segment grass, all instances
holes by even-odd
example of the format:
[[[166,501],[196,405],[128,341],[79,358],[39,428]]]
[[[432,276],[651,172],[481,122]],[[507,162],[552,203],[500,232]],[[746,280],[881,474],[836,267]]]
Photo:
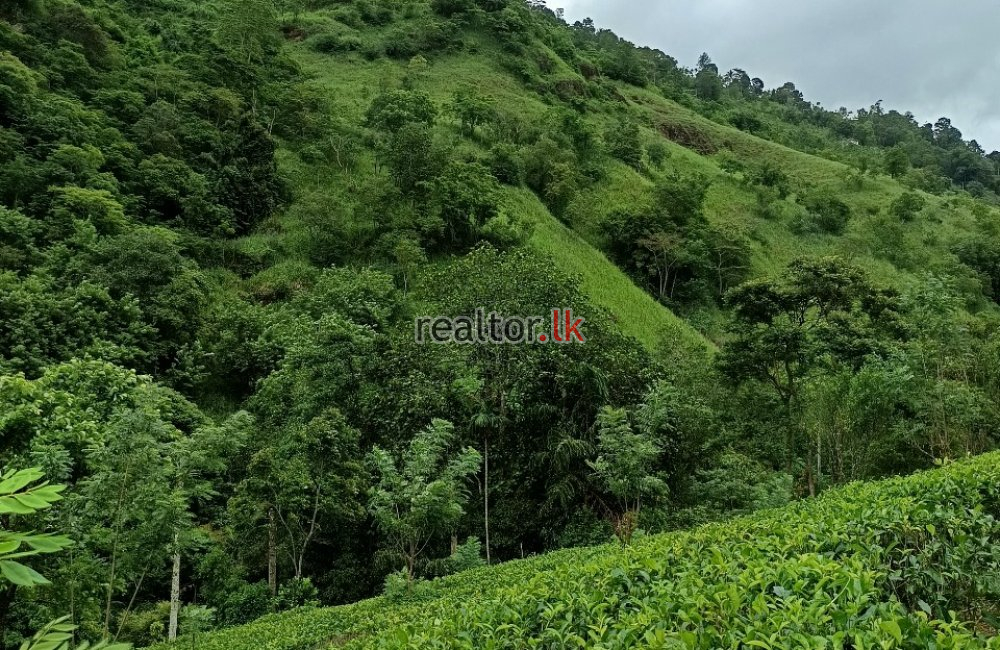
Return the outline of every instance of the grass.
[[[925,214],[902,228],[902,254],[888,255],[878,240],[882,235],[871,214],[885,213],[890,202],[906,189],[889,177],[865,178],[859,186],[846,183],[850,168],[841,163],[804,153],[710,120],[648,88],[617,84],[618,102],[587,101],[590,110],[584,116],[598,134],[627,113],[642,124],[644,141],[665,141],[669,155],[662,169],[638,172],[615,161],[605,161],[601,180],[582,190],[566,211],[564,224],[556,220],[534,196],[522,189],[507,192],[508,207],[534,223],[535,232],[530,245],[552,257],[556,264],[580,277],[583,291],[611,314],[622,330],[652,350],[667,336],[705,343],[705,337],[636,286],[602,254],[601,220],[614,211],[641,209],[651,201],[654,180],[667,174],[700,174],[713,180],[704,209],[710,223],[736,225],[752,242],[751,278],[777,274],[797,256],[841,255],[885,284],[901,288],[915,284],[931,259],[942,273],[954,266],[949,249],[976,227],[968,202],[930,196]],[[307,42],[294,44],[290,50],[315,87],[333,100],[338,120],[357,125],[363,122],[365,110],[378,91],[400,87],[406,77],[415,88],[428,93],[442,110],[441,123],[453,122],[446,109],[455,90],[468,87],[491,98],[497,108],[532,125],[546,123],[555,109],[551,99],[526,87],[501,67],[502,50],[487,35],[464,33],[465,49],[427,57],[427,65],[414,72],[408,62],[379,58],[371,62],[357,52],[329,55],[312,51]],[[799,234],[791,229],[792,217],[802,208],[794,203],[794,196],[817,190],[832,191],[852,208],[852,222],[842,236]],[[793,198],[782,203],[776,218],[765,219],[755,213],[755,194],[739,177],[720,168],[722,154],[751,167],[766,163],[782,168],[792,183]],[[283,151],[283,166],[305,193],[326,194],[344,207],[353,203],[352,188],[370,169],[371,155],[364,153],[362,166],[347,179],[337,170],[313,169]],[[470,157],[486,153],[478,140],[461,137],[456,126],[448,132],[457,150]],[[547,83],[577,75],[551,51],[545,50],[556,65],[544,78]],[[301,236],[301,227],[290,216],[281,229],[289,236]],[[264,245],[287,252],[296,246],[281,247],[276,236]],[[366,30],[366,38],[380,38],[380,30]],[[251,249],[265,242],[246,242]],[[713,339],[722,334],[712,325]]]
[[[618,268],[579,235],[553,217],[532,192],[522,189],[511,189],[506,196],[507,206],[526,217],[535,227],[530,243],[532,247],[550,257],[558,268],[579,278],[581,289],[598,306],[606,310],[623,333],[637,339],[650,351],[655,351],[664,339],[679,339],[691,345],[706,346],[707,342],[695,330],[637,286]]]

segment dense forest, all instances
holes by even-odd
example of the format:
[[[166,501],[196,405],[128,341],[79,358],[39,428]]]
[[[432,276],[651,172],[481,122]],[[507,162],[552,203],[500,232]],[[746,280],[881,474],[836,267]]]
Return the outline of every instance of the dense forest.
[[[247,623],[272,612],[350,603],[381,594],[400,604],[427,598],[451,574],[564,549],[608,543],[629,547],[650,536],[779,507],[855,482],[905,474],[996,449],[1000,421],[1000,152],[987,153],[944,117],[931,125],[881,105],[831,111],[811,102],[790,82],[771,85],[740,69],[722,72],[705,53],[694,69],[584,21],[571,25],[542,2],[513,0],[3,0],[0,26],[0,647],[66,648],[104,639],[143,646]],[[414,318],[430,315],[543,315],[567,306],[585,320],[586,343],[569,345],[421,345],[414,340]],[[899,597],[903,608],[967,612],[1000,595],[985,581],[935,600]],[[931,537],[949,508],[993,511],[996,497],[968,497],[985,487],[959,471],[964,496],[937,506]],[[972,516],[951,535],[991,535],[991,524]],[[870,517],[893,540],[897,518]],[[954,571],[985,571],[978,555]]]

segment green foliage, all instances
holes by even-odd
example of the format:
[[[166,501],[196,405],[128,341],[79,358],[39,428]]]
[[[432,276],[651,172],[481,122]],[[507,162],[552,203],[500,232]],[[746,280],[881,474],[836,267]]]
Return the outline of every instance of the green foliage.
[[[211,636],[205,641],[204,649],[252,647],[264,642],[299,648],[343,634],[346,648],[487,647],[492,643],[517,646],[535,639],[623,649],[644,643],[693,648],[700,638],[719,647],[757,641],[770,647],[797,648],[803,643],[837,643],[894,647],[907,643],[952,648],[991,648],[994,642],[960,619],[959,612],[974,612],[978,598],[989,598],[996,591],[988,568],[1000,552],[994,540],[997,474],[995,454],[907,478],[850,486],[809,502],[687,532],[644,538],[625,551],[611,546],[576,550],[474,571],[440,581],[422,602],[391,603],[378,599],[340,608],[289,614]]]
[[[43,576],[33,569],[23,564],[19,560],[39,555],[58,552],[70,545],[70,539],[49,534],[21,534],[0,529],[0,575],[13,584],[26,587],[49,584]],[[43,472],[36,468],[23,470],[10,470],[0,475],[0,515],[8,516],[12,515],[25,516],[46,509],[63,498],[60,494],[66,486],[37,482],[43,478]]]
[[[208,647],[553,646],[905,645],[972,646],[965,629],[987,629],[992,587],[972,556],[992,558],[991,501],[928,501],[938,482],[897,508],[909,514],[928,504],[936,531],[918,539],[911,519],[815,505],[810,536],[796,506],[752,529],[727,524],[674,541],[631,534],[741,515],[854,480],[901,474],[998,445],[1000,362],[996,337],[998,161],[944,118],[929,126],[879,104],[853,113],[824,110],[789,82],[773,89],[738,67],[723,75],[706,53],[691,71],[663,52],[634,45],[586,20],[571,26],[542,3],[507,0],[311,0],[126,3],[15,0],[0,14],[0,452],[69,486],[64,498],[39,514],[10,516],[13,526],[78,533],[71,553],[34,555],[25,562],[54,583],[42,593],[24,588],[2,594],[5,642],[17,644],[45,621],[70,610],[83,638],[109,635],[143,644],[165,639],[179,617],[182,646],[200,647],[206,628],[244,623],[282,608],[370,597],[404,554],[412,566],[386,580],[389,598],[344,609],[289,612],[207,640]],[[469,444],[483,450],[477,490],[466,472],[431,522],[406,514],[408,530],[423,529],[416,552],[363,513],[372,485],[431,485],[434,476],[407,483],[405,455],[438,417],[454,423],[438,470]],[[545,314],[559,305],[586,319],[586,346],[417,346],[413,341],[413,316],[470,314],[480,306],[518,315]],[[498,568],[476,566],[610,539],[611,523],[631,545],[624,561],[615,549],[580,550]],[[385,449],[395,471],[373,477],[360,470],[361,449]],[[849,257],[857,269],[825,261],[832,253]]]
[[[801,233],[820,233],[838,235],[843,233],[851,217],[851,209],[846,203],[832,194],[818,191],[804,198],[803,203],[807,211],[800,221],[791,225],[794,230]]]
[[[600,490],[607,493],[613,500],[614,505],[605,504],[611,512],[616,535],[623,544],[628,545],[637,527],[643,501],[647,499],[653,501],[664,497],[667,491],[666,482],[653,474],[653,469],[662,451],[653,437],[644,432],[633,431],[625,410],[606,408],[597,416],[597,458],[588,462]]]
[[[69,616],[52,621],[36,633],[34,637],[22,643],[19,650],[129,650],[133,647],[129,644],[115,643],[107,641],[101,641],[96,643],[84,642],[74,645],[73,638],[77,626],[68,623]]]
[[[455,434],[453,424],[442,420],[436,420],[414,437],[398,462],[385,450],[375,447],[369,458],[378,480],[370,493],[369,509],[390,547],[406,564],[407,577],[411,584],[416,575],[416,565],[428,543],[433,537],[450,529],[464,513],[463,507],[468,498],[464,482],[479,469],[482,459],[478,452],[470,448],[452,452]]]
[[[227,0],[223,4],[219,19],[218,37],[221,44],[240,58],[244,58],[249,62],[262,59],[274,37],[278,24],[278,15],[275,4],[272,0]]]
[[[366,127],[396,133],[407,124],[424,124],[429,126],[433,124],[438,114],[438,110],[426,93],[402,90],[379,95],[373,101],[366,114]]]
[[[885,156],[885,168],[887,173],[894,178],[898,178],[904,175],[910,167],[910,159],[904,148],[897,146],[888,150]]]
[[[889,209],[891,215],[903,222],[907,222],[912,221],[915,217],[926,205],[926,199],[921,195],[914,192],[905,192],[891,202]]]
[[[441,223],[441,231],[435,242],[437,246],[444,249],[461,251],[470,247],[478,241],[484,228],[501,213],[499,183],[484,166],[476,163],[460,163],[454,162],[449,164],[431,184],[431,199],[435,212]]]
[[[639,169],[642,165],[643,149],[638,125],[631,121],[623,120],[612,127],[606,132],[604,138],[610,154],[633,168]]]
[[[275,601],[275,609],[283,611],[299,607],[314,607],[319,605],[318,591],[309,578],[301,578],[296,577],[280,586]]]
[[[479,95],[471,90],[465,89],[456,92],[449,107],[452,114],[458,119],[465,134],[470,137],[475,136],[477,128],[485,124],[493,118],[494,114],[493,102],[488,98]]]
[[[769,163],[765,163],[751,172],[747,176],[747,181],[753,184],[772,189],[775,193],[778,199],[784,199],[790,194],[790,179],[781,169]]]
[[[524,172],[518,151],[513,145],[502,143],[493,147],[490,152],[489,165],[490,172],[499,182],[513,186],[520,186],[523,181]]]

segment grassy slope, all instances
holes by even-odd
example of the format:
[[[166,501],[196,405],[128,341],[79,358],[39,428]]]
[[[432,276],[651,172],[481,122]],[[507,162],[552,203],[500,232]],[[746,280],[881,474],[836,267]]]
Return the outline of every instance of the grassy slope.
[[[791,647],[775,641],[801,630],[814,640],[841,631],[845,620],[856,634],[867,635],[864,647],[895,647],[886,620],[916,629],[925,623],[899,605],[884,581],[886,559],[879,541],[899,531],[933,531],[960,524],[954,513],[991,506],[1000,476],[999,454],[991,454],[929,472],[875,483],[858,483],[782,509],[683,532],[647,537],[626,551],[614,546],[567,550],[523,561],[479,569],[436,581],[421,602],[393,603],[381,597],[347,606],[271,615],[246,626],[222,631],[197,640],[201,650],[303,650],[310,648],[426,647],[429,639],[454,640],[465,631],[498,635],[524,642],[518,630],[587,627],[588,617],[600,616],[601,628],[648,641],[651,629],[661,641],[647,647],[709,647],[690,643],[707,634],[717,643],[754,638],[773,639],[762,647]],[[964,631],[953,627],[938,647],[984,647],[959,637]],[[791,589],[795,596],[777,596],[776,585]],[[609,647],[633,647],[626,639],[618,638]],[[599,614],[590,598],[607,600]]]
[[[626,112],[646,126],[645,139],[666,141],[670,155],[664,169],[640,173],[615,162],[607,166],[604,179],[580,193],[565,215],[568,229],[527,191],[508,191],[509,207],[535,223],[531,246],[551,256],[560,267],[582,277],[582,289],[628,333],[653,351],[661,341],[677,339],[689,345],[721,338],[720,315],[711,311],[704,319],[696,312],[682,319],[648,296],[598,251],[603,243],[598,224],[608,213],[620,209],[636,209],[649,203],[654,180],[663,173],[700,174],[713,179],[705,208],[710,221],[741,230],[753,243],[753,277],[774,274],[800,255],[837,254],[868,270],[882,282],[901,287],[916,281],[921,272],[952,266],[951,245],[975,226],[968,199],[927,197],[929,206],[915,222],[903,226],[896,244],[905,250],[904,259],[891,259],[879,250],[878,241],[886,235],[874,219],[905,189],[889,177],[866,178],[860,187],[846,184],[847,166],[797,151],[711,121],[649,89],[619,85],[616,101],[589,100],[587,118],[599,131]],[[474,50],[433,57],[429,65],[415,76],[415,87],[429,93],[440,106],[446,106],[455,90],[468,87],[492,98],[499,108],[530,123],[543,123],[553,108],[499,66],[499,52],[487,37],[466,34],[467,42],[475,43]],[[407,73],[407,63],[381,59],[369,61],[356,53],[330,55],[313,52],[306,43],[295,43],[291,50],[314,86],[334,101],[338,118],[353,126],[363,122],[365,110],[380,89],[399,87]],[[369,155],[354,173],[302,163],[291,151],[282,152],[283,169],[294,179],[299,195],[315,194],[327,202],[349,205],[373,162]],[[793,196],[814,188],[830,189],[851,206],[854,216],[844,235],[798,235],[789,228],[797,207]],[[737,175],[725,172],[719,165],[722,154],[751,166],[767,161],[782,169],[792,180],[793,197],[779,204],[779,216],[766,219],[753,214],[754,194]],[[456,124],[449,133],[450,145],[469,154],[484,154],[480,144],[461,136]],[[281,229],[298,237],[309,237],[297,222],[294,210],[281,222]],[[262,232],[246,240],[247,247],[279,247]],[[698,144],[692,148],[670,140],[679,131],[690,135]],[[561,63],[547,78],[567,78],[577,74]],[[319,13],[313,18],[342,31],[347,28]],[[355,33],[373,39],[377,28]]]
[[[530,191],[509,188],[506,207],[530,221],[534,229],[529,245],[551,257],[559,269],[580,277],[582,289],[596,305],[607,311],[625,334],[634,337],[652,352],[663,339],[681,339],[688,345],[713,347],[700,334],[637,286],[619,269],[587,241],[559,222]],[[339,118],[358,125],[364,121],[364,113],[379,88],[398,87],[405,73],[405,65],[385,60],[370,62],[356,56],[333,57],[312,52],[304,45],[297,45],[292,50],[314,85],[334,100]],[[497,70],[488,57],[450,56],[438,60],[421,74],[418,87],[428,93],[441,105],[447,104],[456,88],[467,86],[486,89],[500,106],[510,108],[529,121],[543,119],[549,108],[526,91],[510,76]],[[319,168],[303,164],[292,152],[282,151],[280,158],[283,168],[300,190],[300,194],[341,195],[345,203],[351,203],[350,195],[364,171],[350,178],[339,170]],[[247,238],[243,247],[256,251],[282,248],[274,235],[263,232]],[[293,212],[283,218],[279,228],[287,235],[296,236],[299,228]],[[477,143],[459,140],[456,136],[453,146],[475,149]],[[281,259],[286,264],[289,258],[282,253]]]
[[[534,248],[548,255],[560,270],[579,276],[582,290],[596,304],[607,310],[624,333],[637,339],[650,350],[654,350],[664,338],[677,338],[693,343],[703,340],[693,329],[637,286],[617,267],[600,252],[578,234],[554,218],[532,192],[522,189],[508,192],[507,206],[528,218],[535,227],[530,243]]]

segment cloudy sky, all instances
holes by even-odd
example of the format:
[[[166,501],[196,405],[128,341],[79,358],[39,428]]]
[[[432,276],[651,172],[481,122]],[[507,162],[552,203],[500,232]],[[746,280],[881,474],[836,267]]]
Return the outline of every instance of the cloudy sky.
[[[884,100],[884,107],[913,112],[921,124],[948,115],[967,139],[976,138],[987,151],[1000,150],[1000,4],[995,0],[964,0],[946,3],[927,0],[558,0],[546,0],[551,8],[564,8],[569,23],[591,16],[598,27],[609,28],[630,41],[664,50],[685,66],[693,66],[701,52],[707,51],[723,72],[737,66],[764,80],[769,88],[792,80],[808,99],[833,109],[843,106],[853,110]]]

